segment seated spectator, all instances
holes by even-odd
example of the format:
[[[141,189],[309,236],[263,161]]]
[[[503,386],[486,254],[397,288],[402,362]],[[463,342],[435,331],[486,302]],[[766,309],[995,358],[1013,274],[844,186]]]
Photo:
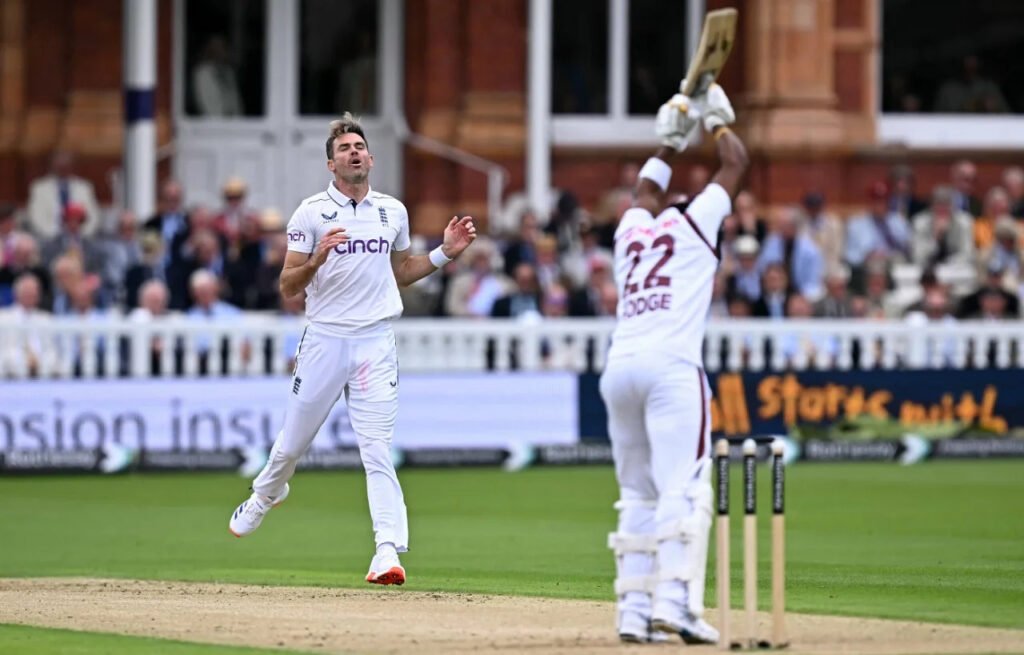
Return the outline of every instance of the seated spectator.
[[[579,233],[580,225],[583,221],[585,213],[579,205],[579,201],[575,194],[570,191],[562,191],[558,198],[555,208],[547,224],[544,228],[544,232],[555,239],[558,253],[563,254],[578,249],[579,243]]]
[[[559,282],[554,282],[547,287],[542,293],[542,298],[541,313],[546,318],[563,318],[568,316],[569,294],[565,286]]]
[[[896,165],[890,171],[888,185],[889,192],[888,199],[888,211],[896,213],[908,220],[927,207],[926,203],[916,195],[915,177],[911,168],[905,165]]]
[[[1016,288],[1024,272],[1024,252],[1021,248],[1020,228],[1015,220],[1009,216],[1003,216],[996,222],[993,233],[994,242],[987,252],[981,253],[979,259],[987,265],[995,261],[1004,271],[1004,288]]]
[[[981,215],[982,205],[981,200],[976,194],[977,169],[974,163],[968,160],[959,160],[952,165],[950,171],[950,183],[952,187],[952,200],[953,208],[968,213],[972,218]]]
[[[871,318],[887,318],[886,298],[893,287],[886,260],[879,258],[869,260],[865,266],[862,280],[864,311],[865,316]]]
[[[255,309],[256,300],[252,293],[254,281],[263,263],[265,245],[261,228],[261,219],[253,215],[240,218],[239,228],[229,242],[225,252],[223,265],[227,297],[232,304],[244,309]],[[283,230],[278,234],[284,238]],[[272,298],[270,302],[276,302],[276,298]]]
[[[535,266],[540,284],[543,289],[559,281],[563,274],[559,260],[557,243],[553,236],[546,234],[539,236],[536,245],[536,252],[537,260]]]
[[[1002,188],[997,186],[992,188],[986,193],[982,213],[973,221],[973,233],[976,250],[983,251],[987,250],[992,246],[995,239],[994,230],[996,221],[1003,216],[1009,216],[1010,203],[1009,194]]]
[[[589,264],[589,270],[584,285],[570,292],[569,309],[569,315],[575,317],[604,316],[601,300],[602,289],[607,281],[613,281],[612,262],[601,257],[593,257]]]
[[[206,269],[200,269],[193,272],[189,280],[189,285],[193,303],[187,314],[191,319],[206,320],[222,317],[236,317],[242,312],[236,307],[219,299],[219,283],[215,275]]]
[[[868,187],[868,212],[850,218],[847,224],[844,259],[854,269],[862,268],[871,254],[878,253],[889,259],[901,260],[909,258],[910,253],[911,235],[910,225],[902,215],[889,209],[887,188],[884,182],[877,182]]]
[[[0,331],[0,377],[47,377],[57,372],[58,361],[56,344],[49,334],[32,329],[27,325],[31,321],[45,321],[51,317],[41,308],[42,288],[38,279],[32,273],[23,273],[14,282],[14,304],[10,307],[0,310],[0,321],[9,320],[15,324],[24,325],[30,329],[19,331],[8,328]]]
[[[222,322],[218,319],[238,317],[241,313],[241,309],[219,299],[220,285],[216,276],[207,269],[199,268],[190,275],[189,284],[192,300],[192,305],[186,314],[189,320],[200,322]],[[194,347],[199,359],[199,374],[204,376],[211,372],[216,363],[210,361],[209,356],[214,346],[213,336],[208,333],[200,333],[193,336]],[[230,350],[226,337],[220,347],[221,354],[220,371],[226,374],[229,364]],[[247,341],[242,348],[242,360],[248,362],[250,351]]]
[[[903,309],[902,313],[905,314],[916,312],[924,312],[924,299],[931,291],[938,291],[949,297],[949,287],[940,280],[933,266],[922,271],[919,281],[920,291],[920,299],[910,304]],[[896,311],[895,307],[892,311]]]
[[[166,285],[161,280],[151,279],[141,285],[138,295],[138,305],[129,313],[128,317],[132,322],[141,323],[147,323],[159,318],[169,316],[169,291]]]
[[[741,297],[752,302],[758,300],[761,295],[761,277],[758,267],[759,244],[753,236],[743,235],[736,239],[733,249],[736,257],[736,264],[733,272],[727,277],[725,294],[728,298]]]
[[[468,254],[460,258],[459,262],[466,262],[449,284],[445,300],[446,312],[449,316],[461,317],[489,317],[495,301],[506,293],[508,285],[505,279],[496,272],[495,259],[496,254],[492,241],[479,237],[467,250]]]
[[[24,273],[31,273],[41,284],[42,306],[47,307],[51,305],[50,286],[50,276],[46,268],[41,265],[38,246],[34,237],[27,233],[21,232],[15,234],[13,245],[10,255],[0,269],[0,307],[8,305],[14,301],[13,286],[15,280]]]
[[[515,287],[511,292],[495,300],[491,310],[491,317],[507,318],[539,317],[541,309],[541,293],[536,274],[532,265],[526,262],[520,262],[513,271],[513,278]]]
[[[979,299],[979,311],[971,317],[986,321],[1002,321],[1019,318],[1019,313],[1009,311],[1008,297],[1016,301],[1016,297],[1008,294],[1003,289],[985,289]]]
[[[826,271],[825,282],[825,296],[813,305],[813,313],[814,317],[836,319],[848,318],[854,315],[848,288],[850,273],[848,268],[842,265],[838,265]]]
[[[574,355],[573,350],[568,344],[574,338],[570,337],[563,341],[542,338],[540,344],[542,364],[545,368],[563,370],[571,368],[574,364]],[[565,318],[568,314],[568,306],[569,298],[567,289],[558,281],[548,286],[543,293],[541,311],[544,318],[549,319]]]
[[[1017,166],[1011,166],[1004,170],[1002,177],[1002,185],[1008,192],[1010,199],[1010,212],[1012,216],[1018,219],[1024,218],[1024,168]]]
[[[729,317],[728,300],[726,291],[727,285],[726,276],[719,273],[715,275],[713,282],[712,294],[707,315],[709,319],[720,319]]]
[[[181,269],[176,271],[172,271],[167,280],[171,295],[171,309],[182,310],[188,307],[190,299],[188,294],[193,274],[197,271],[202,270],[211,273],[216,281],[223,275],[225,266],[222,250],[222,242],[213,231],[202,229],[191,233],[186,250],[189,254],[182,260]],[[194,212],[193,217],[198,216],[199,212]]]
[[[720,256],[719,271],[727,275],[731,275],[735,270],[737,264],[735,248],[737,242],[741,237],[738,232],[738,221],[734,213],[724,217],[720,227],[717,242],[717,248]],[[758,246],[759,249],[759,242],[753,237],[751,237]]]
[[[246,223],[251,221],[258,224],[259,220],[258,213],[249,207],[246,203],[248,189],[244,180],[239,177],[232,177],[227,180],[222,189],[224,204],[214,220],[214,229],[230,242],[234,241],[240,231],[244,229]]]
[[[603,316],[616,316],[618,303],[618,289],[613,279],[610,278],[601,284],[600,293],[600,298],[598,311],[598,315]]]
[[[736,197],[733,204],[733,212],[737,225],[736,231],[738,235],[746,235],[754,237],[762,245],[768,233],[767,221],[759,216],[755,197],[750,191],[741,191]]]
[[[180,251],[180,247],[185,241],[190,228],[190,217],[184,207],[182,186],[177,180],[169,179],[162,184],[158,200],[158,212],[144,222],[144,232],[154,232],[160,236],[164,244],[163,248],[166,259],[164,263],[164,268],[170,268],[175,266],[183,255]]]
[[[138,291],[138,305],[128,315],[128,320],[132,323],[138,325],[147,325],[159,320],[168,316],[169,294],[167,287],[160,279],[150,279],[142,284]],[[145,351],[148,355],[149,375],[157,376],[161,375],[163,354],[168,345],[160,335],[153,335]],[[122,375],[129,375],[132,370],[132,363],[131,340],[123,339],[121,348]]]
[[[164,271],[163,242],[158,234],[154,232],[144,232],[139,240],[140,257],[138,261],[127,269],[124,275],[124,303],[125,309],[131,311],[139,304],[138,296],[140,289],[146,281],[155,279],[163,281]]]
[[[140,263],[142,259],[142,248],[137,236],[138,224],[135,214],[131,210],[125,209],[118,214],[115,234],[104,241],[103,246],[107,256],[105,270],[102,277],[112,289],[114,301],[121,305],[126,304],[126,296],[125,281],[128,270]]]
[[[989,295],[1000,295],[1003,300],[1001,313],[1015,318],[1019,316],[1019,299],[1015,294],[1008,291],[1004,284],[1004,275],[1006,271],[1001,262],[992,259],[987,268],[987,274],[981,285],[977,290],[961,299],[955,315],[958,319],[976,318],[982,318],[984,313],[983,302],[984,298]]]
[[[599,242],[602,247],[609,249],[614,248],[614,234],[620,217],[633,205],[633,190],[639,175],[640,165],[632,161],[628,161],[623,164],[620,169],[618,185],[604,193],[598,202],[596,211],[593,218],[593,225],[599,236]]]
[[[935,111],[939,113],[1008,113],[1009,107],[1001,90],[995,81],[982,75],[980,59],[974,55],[968,55],[963,61],[961,74],[944,82],[939,89],[936,102]]]
[[[942,287],[936,287],[926,292],[920,310],[908,311],[904,318],[909,330],[929,324],[938,325],[954,325],[956,320],[949,311],[950,301],[947,291]],[[957,348],[956,338],[952,337],[932,339],[916,339],[911,341],[912,349],[908,357],[910,366],[922,366],[941,367],[954,365]]]
[[[53,287],[52,292],[52,311],[54,315],[64,315],[72,312],[71,292],[86,276],[79,258],[73,254],[60,255],[53,263],[52,268]]]
[[[92,183],[73,174],[73,155],[65,151],[57,151],[52,156],[50,173],[32,182],[29,192],[26,228],[41,241],[53,239],[61,230],[62,220],[69,206],[73,204],[78,206],[82,213],[81,232],[83,236],[91,236],[101,228],[101,215]]]
[[[83,276],[72,282],[68,289],[68,310],[61,319],[72,320],[79,324],[103,322],[109,318],[108,312],[100,307],[98,300],[100,283],[98,276]],[[102,377],[106,371],[106,357],[107,339],[103,336],[89,337],[82,335],[71,338],[69,356],[72,363],[72,374],[75,378],[85,376],[90,370]]]
[[[771,231],[763,242],[759,258],[759,267],[763,270],[768,264],[779,263],[785,266],[793,285],[799,293],[809,298],[820,297],[824,270],[823,258],[817,246],[802,228],[802,213],[798,207],[785,207],[777,214]]]
[[[741,296],[738,296],[728,299],[728,316],[736,318],[745,318],[753,316],[753,306],[751,302]]]
[[[561,259],[561,268],[575,286],[582,286],[588,284],[589,278],[595,267],[610,269],[613,263],[613,256],[611,251],[600,245],[598,233],[592,229],[589,222],[584,222],[580,228],[580,251],[566,253]]]
[[[523,262],[531,264],[536,263],[536,242],[541,233],[536,215],[533,210],[529,209],[521,214],[518,234],[510,240],[503,250],[504,266],[504,271],[507,276],[512,277],[517,266]]]
[[[813,363],[826,366],[831,366],[839,352],[839,340],[834,336],[815,333],[799,332],[789,332],[780,339],[780,346],[782,354],[788,366],[804,367]],[[787,302],[786,313],[788,318],[797,319],[807,319],[813,317],[812,304],[805,298],[799,294],[790,296]]]
[[[813,192],[805,195],[802,202],[807,217],[805,228],[807,233],[817,246],[823,258],[826,269],[840,264],[843,251],[845,236],[842,223],[837,216],[825,210],[825,199],[822,193]]]
[[[87,217],[86,210],[80,205],[72,203],[67,206],[63,216],[63,228],[60,233],[42,244],[42,261],[45,266],[50,266],[60,255],[73,254],[79,258],[85,271],[90,274],[100,275],[105,272],[106,262],[106,254],[100,242],[84,233],[83,225]]]
[[[234,281],[232,297],[242,302],[241,307],[245,309],[262,310],[278,310],[281,304],[281,298],[279,288],[279,279],[287,249],[287,235],[283,232],[279,232],[265,238],[262,258],[252,277],[247,280],[238,280]],[[236,286],[241,293],[235,292]]]
[[[953,203],[954,193],[949,187],[937,187],[933,192],[930,208],[913,219],[912,261],[923,269],[946,263],[973,265],[974,242],[970,215],[963,211],[955,209]]]
[[[789,281],[789,277],[786,269],[781,263],[775,262],[767,265],[762,276],[761,297],[752,304],[752,315],[756,317],[768,317],[776,319],[784,318],[789,297],[793,294]]]

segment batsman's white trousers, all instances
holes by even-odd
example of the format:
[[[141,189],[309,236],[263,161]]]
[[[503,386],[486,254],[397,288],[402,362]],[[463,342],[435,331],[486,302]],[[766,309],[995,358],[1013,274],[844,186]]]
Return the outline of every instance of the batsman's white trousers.
[[[608,425],[619,486],[636,499],[657,500],[660,495],[684,489],[692,477],[699,460],[710,456],[710,389],[702,369],[687,362],[662,355],[625,355],[610,358],[600,382],[600,390],[608,412]]]
[[[608,423],[616,474],[624,507],[620,512],[619,532],[631,534],[661,534],[691,517],[697,509],[688,499],[694,485],[709,485],[696,479],[699,464],[710,457],[710,387],[701,368],[677,358],[660,353],[611,356],[600,381],[600,390],[608,412]],[[707,547],[705,534],[703,544],[697,548],[679,541],[662,541],[657,550],[657,568],[663,571],[683,570],[692,559],[699,562]],[[639,555],[624,558],[620,576],[647,575],[645,559]],[[670,591],[676,602],[687,603],[688,589],[683,585],[658,585],[661,592]],[[648,601],[635,594],[628,594],[622,607],[643,612]],[[653,516],[646,515],[636,506],[654,505]]]
[[[391,542],[400,553],[408,549],[408,522],[403,493],[392,462],[390,450],[398,405],[398,367],[395,337],[390,322],[384,322],[358,337],[340,337],[317,332],[315,326],[310,326],[301,340],[289,393],[284,425],[275,442],[266,465],[252,484],[254,492],[273,498],[282,492],[285,484],[294,474],[297,462],[306,451],[337,401],[344,393],[351,423],[356,435],[367,479],[368,502],[377,544]]]

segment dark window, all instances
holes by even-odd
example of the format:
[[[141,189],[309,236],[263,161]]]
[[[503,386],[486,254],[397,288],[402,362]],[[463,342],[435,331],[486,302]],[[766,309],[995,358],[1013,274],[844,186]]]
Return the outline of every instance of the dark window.
[[[360,115],[379,113],[378,63],[378,39],[379,9],[377,0],[303,0],[301,4],[299,65],[300,69],[299,110],[302,115],[337,115],[345,111]]]
[[[185,87],[185,110],[189,116],[219,117],[244,117],[261,116],[264,112],[265,81],[266,5],[263,1],[230,0],[187,0],[185,7],[185,68],[187,72]]]
[[[630,0],[629,5],[629,65],[627,73],[629,94],[627,111],[631,114],[655,114],[662,103],[678,92],[679,84],[688,64],[686,41],[687,31],[686,20],[687,2],[666,2],[662,0]]]
[[[602,114],[608,112],[609,6],[607,0],[553,0],[552,66],[552,112],[558,114]]]
[[[884,0],[883,7],[883,80],[882,109],[887,112],[971,113],[1024,113],[1024,58],[1019,57],[1024,41],[1024,3],[1020,0],[951,0],[923,3],[919,0]]]

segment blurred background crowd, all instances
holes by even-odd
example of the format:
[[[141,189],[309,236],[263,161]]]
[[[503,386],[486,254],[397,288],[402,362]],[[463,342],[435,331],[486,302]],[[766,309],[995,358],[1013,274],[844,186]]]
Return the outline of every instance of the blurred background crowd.
[[[944,321],[975,318],[995,320],[1019,317],[1022,287],[1021,221],[1024,217],[1024,168],[1006,167],[1000,185],[978,189],[974,163],[964,160],[951,166],[948,184],[918,190],[912,169],[900,165],[865,189],[862,208],[841,214],[831,210],[825,196],[810,189],[797,204],[767,210],[750,191],[739,194],[718,238],[721,263],[710,310],[711,317],[878,318],[920,317]],[[221,206],[190,205],[183,185],[170,178],[159,187],[159,210],[152,216],[136,216],[128,210],[101,212],[89,182],[75,176],[71,155],[55,153],[50,174],[33,181],[26,207],[0,206],[0,311],[23,316],[38,313],[95,318],[114,313],[146,318],[177,312],[196,318],[223,316],[245,310],[300,315],[304,299],[280,297],[277,280],[287,246],[284,233],[287,217],[276,210],[249,206],[245,179],[226,179]],[[407,316],[544,318],[614,315],[617,300],[611,255],[617,218],[629,205],[639,163],[622,166],[620,186],[607,190],[596,207],[581,207],[572,189],[552,190],[553,204],[549,211],[517,210],[518,227],[481,237],[463,257],[403,292]],[[676,180],[681,199],[692,196],[709,181],[709,169],[696,164]],[[426,252],[436,241],[414,234],[413,248]]]

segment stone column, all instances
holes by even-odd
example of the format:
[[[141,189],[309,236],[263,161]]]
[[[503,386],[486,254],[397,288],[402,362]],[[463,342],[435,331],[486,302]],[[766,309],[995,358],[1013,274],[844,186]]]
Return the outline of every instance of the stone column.
[[[747,93],[742,99],[746,136],[751,147],[757,150],[808,146],[818,148],[834,146],[843,142],[842,122],[834,89],[834,0],[753,0],[745,3],[743,8],[745,29],[742,37],[745,41]]]

